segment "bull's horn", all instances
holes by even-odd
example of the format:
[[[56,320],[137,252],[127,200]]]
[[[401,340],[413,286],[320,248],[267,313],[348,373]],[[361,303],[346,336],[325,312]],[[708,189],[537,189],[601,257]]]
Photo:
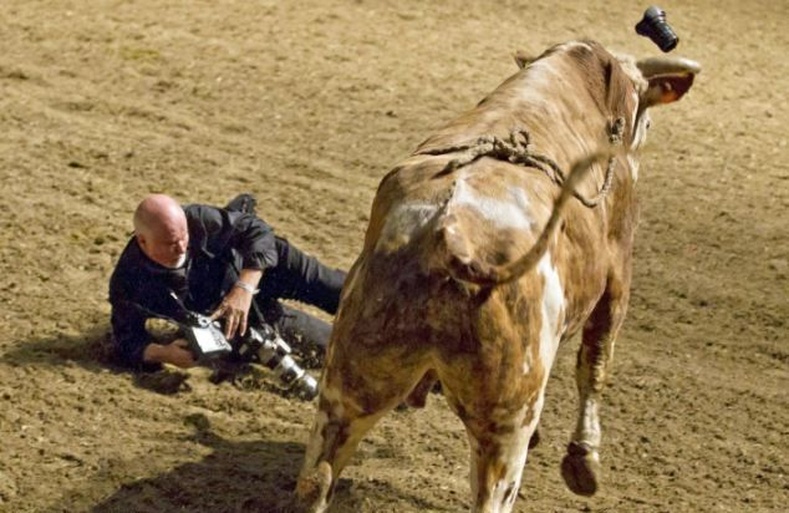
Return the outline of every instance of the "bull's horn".
[[[689,59],[674,57],[660,56],[662,57],[653,57],[640,60],[636,63],[643,76],[648,79],[656,76],[674,74],[698,74],[701,70],[700,64]]]

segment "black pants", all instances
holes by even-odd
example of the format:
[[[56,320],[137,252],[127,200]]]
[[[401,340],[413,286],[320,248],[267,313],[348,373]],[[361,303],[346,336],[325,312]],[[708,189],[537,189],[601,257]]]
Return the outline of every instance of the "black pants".
[[[325,351],[331,332],[331,324],[307,313],[280,303],[281,299],[293,300],[314,306],[330,314],[336,313],[339,303],[340,295],[346,275],[344,271],[327,267],[314,257],[303,252],[283,238],[277,237],[278,263],[276,267],[266,270],[259,286],[260,292],[255,301],[258,311],[266,322],[275,326],[286,341],[297,349],[318,348],[321,352]]]

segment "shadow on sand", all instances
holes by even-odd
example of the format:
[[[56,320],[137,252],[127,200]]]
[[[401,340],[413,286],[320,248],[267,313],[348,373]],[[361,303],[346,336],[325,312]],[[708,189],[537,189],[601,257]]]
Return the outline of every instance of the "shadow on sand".
[[[50,337],[32,339],[8,350],[0,358],[0,362],[13,366],[52,367],[63,367],[76,366],[93,373],[108,371],[131,380],[139,388],[160,394],[169,395],[189,390],[189,386],[186,382],[189,373],[173,367],[165,368],[154,364],[147,368],[132,370],[118,362],[112,350],[111,331],[107,324],[99,325],[80,335],[69,335],[63,334]],[[253,388],[264,389],[288,397],[294,394],[271,385],[268,380],[252,379],[257,376],[250,367],[242,362],[216,361],[210,368],[212,372],[210,379],[215,385],[226,380],[236,387],[246,389]]]
[[[171,513],[187,511],[194,513],[245,513],[250,512],[291,513],[293,493],[304,453],[304,444],[275,441],[235,442],[224,439],[212,432],[207,418],[200,413],[189,415],[184,421],[195,428],[194,441],[210,448],[214,451],[199,462],[183,464],[164,474],[154,477],[123,483],[115,493],[89,509],[89,513]],[[384,483],[362,483],[357,491],[350,479],[340,479],[336,487],[332,511],[358,511],[368,494],[396,497],[428,509],[436,507]],[[49,513],[73,511],[72,506],[85,491],[74,490],[48,509]]]
[[[76,366],[93,373],[110,371],[115,374],[128,376],[137,387],[165,395],[177,393],[184,390],[186,377],[185,373],[159,371],[159,367],[152,367],[143,371],[132,371],[118,363],[113,354],[111,346],[111,333],[108,325],[104,324],[95,326],[87,332],[77,335],[62,334],[49,337],[36,338],[9,349],[0,358],[0,362],[13,366],[48,367],[65,367]]]
[[[0,361],[12,365],[62,366],[67,365],[77,365],[87,370],[96,372],[105,369],[120,371],[124,370],[114,362],[111,356],[110,345],[110,327],[106,324],[99,324],[84,333],[76,335],[59,334],[49,337],[35,338],[10,348],[0,357]]]
[[[304,450],[303,444],[262,440],[253,442],[231,442],[211,433],[207,418],[196,413],[185,420],[196,427],[195,441],[212,449],[212,453],[199,462],[184,464],[163,475],[124,484],[114,494],[91,509],[91,513],[112,513],[124,511],[145,512],[254,512],[261,511],[280,512],[285,511],[294,486]]]
[[[300,443],[264,440],[236,442],[224,439],[213,432],[206,417],[199,413],[187,416],[183,421],[194,428],[193,441],[211,449],[211,453],[200,461],[183,464],[164,474],[154,477],[118,483],[116,492],[87,510],[92,513],[164,513],[188,511],[194,513],[241,513],[248,512],[289,513],[298,472],[302,465],[305,447]],[[150,386],[150,376],[158,373],[131,372],[115,363],[109,350],[110,336],[108,325],[101,325],[79,336],[64,335],[35,339],[12,348],[0,357],[0,362],[14,366],[63,367],[77,366],[89,372],[109,372],[130,376],[137,386],[161,393],[173,393]],[[403,502],[433,511],[442,510],[439,506],[380,480],[364,480],[356,482],[341,478],[336,485],[332,511],[359,511],[368,500],[380,501],[392,511]],[[49,513],[74,512],[74,504],[84,504],[87,490],[72,490],[65,493],[59,501],[45,510]]]

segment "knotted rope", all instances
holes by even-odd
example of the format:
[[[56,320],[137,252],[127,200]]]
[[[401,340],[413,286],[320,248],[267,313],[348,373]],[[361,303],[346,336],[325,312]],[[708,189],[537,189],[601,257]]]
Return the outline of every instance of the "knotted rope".
[[[566,175],[555,161],[544,155],[537,154],[532,151],[528,131],[517,126],[510,134],[509,139],[504,139],[496,136],[488,135],[480,137],[472,143],[418,152],[418,154],[434,156],[462,152],[460,156],[449,161],[436,176],[442,176],[470,164],[483,157],[489,157],[522,166],[536,168],[542,171],[555,183],[561,187],[566,179]],[[602,186],[595,196],[590,199],[573,190],[574,196],[585,206],[589,208],[596,207],[600,202],[610,191],[613,179],[615,159],[613,155],[609,160]],[[617,118],[610,128],[609,133],[609,142],[613,145],[621,145],[624,128],[624,118]]]

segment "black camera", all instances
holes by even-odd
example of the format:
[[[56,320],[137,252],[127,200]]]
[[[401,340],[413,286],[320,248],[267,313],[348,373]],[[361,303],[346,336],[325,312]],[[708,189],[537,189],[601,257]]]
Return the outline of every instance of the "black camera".
[[[272,327],[265,323],[256,327],[248,326],[246,334],[242,337],[236,337],[231,343],[226,339],[220,324],[203,315],[190,312],[188,323],[182,327],[191,349],[200,361],[210,361],[217,358],[233,355],[243,361],[260,363],[270,368],[279,379],[285,389],[294,391],[299,398],[309,401],[318,395],[318,385],[316,379],[305,371],[291,356],[291,348]]]
[[[635,29],[638,34],[649,38],[664,52],[668,52],[672,50],[677,46],[679,39],[673,30],[666,21],[666,13],[660,8],[656,6],[650,6],[644,13],[642,20],[636,24]]]

